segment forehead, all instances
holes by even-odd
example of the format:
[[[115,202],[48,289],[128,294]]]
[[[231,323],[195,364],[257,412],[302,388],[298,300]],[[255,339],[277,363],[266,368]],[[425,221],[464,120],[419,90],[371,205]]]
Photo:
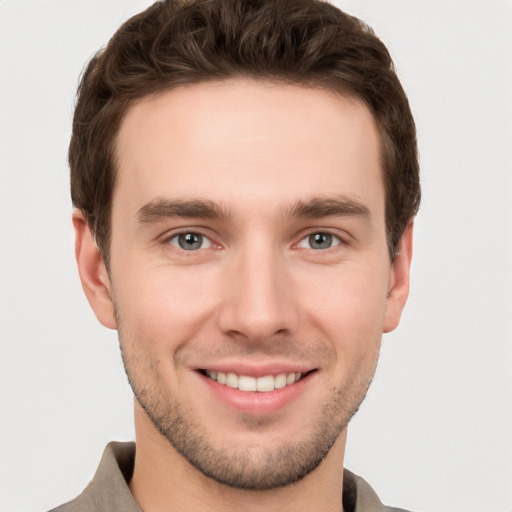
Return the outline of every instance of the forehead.
[[[239,79],[235,80],[183,86],[139,101],[128,109],[119,131],[116,149],[118,165],[113,205],[121,203],[127,214],[158,198],[204,198],[236,206],[237,198],[241,207],[249,205],[244,194],[249,194],[253,205],[292,203],[298,199],[336,194],[350,195],[363,202],[376,203],[374,207],[383,210],[383,189],[378,135],[373,117],[366,106],[354,98],[341,96],[329,91],[270,82]]]

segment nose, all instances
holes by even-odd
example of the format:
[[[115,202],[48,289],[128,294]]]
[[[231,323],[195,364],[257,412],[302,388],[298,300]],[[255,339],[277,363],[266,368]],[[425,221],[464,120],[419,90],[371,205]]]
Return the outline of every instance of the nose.
[[[293,278],[284,258],[275,253],[271,248],[261,248],[257,249],[251,248],[234,260],[224,284],[224,300],[218,311],[218,321],[221,331],[230,337],[253,342],[268,340],[275,335],[289,335],[296,331],[299,318],[298,308],[293,295]]]

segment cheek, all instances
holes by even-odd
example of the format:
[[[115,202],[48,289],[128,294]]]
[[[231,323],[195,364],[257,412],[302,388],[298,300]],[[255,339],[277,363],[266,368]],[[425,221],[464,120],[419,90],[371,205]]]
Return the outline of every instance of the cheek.
[[[302,277],[305,282],[302,293],[310,292],[310,296],[320,304],[357,310],[361,308],[382,309],[386,297],[389,278],[389,272],[384,268],[378,268],[358,263],[348,263],[340,266],[321,269],[316,272],[310,272]]]
[[[302,302],[309,305],[304,310],[316,328],[323,331],[327,339],[332,340],[338,347],[342,345],[345,351],[359,352],[368,349],[372,350],[379,345],[383,330],[383,326],[387,291],[387,272],[369,272],[367,267],[351,265],[329,273],[321,278],[311,275],[306,284],[297,295],[302,297]]]
[[[164,348],[184,342],[194,336],[204,326],[215,307],[212,302],[213,276],[203,276],[200,272],[174,271],[170,268],[161,267],[143,271],[133,270],[122,276],[118,273],[114,282],[114,289],[116,305],[125,329],[135,336],[156,348]]]

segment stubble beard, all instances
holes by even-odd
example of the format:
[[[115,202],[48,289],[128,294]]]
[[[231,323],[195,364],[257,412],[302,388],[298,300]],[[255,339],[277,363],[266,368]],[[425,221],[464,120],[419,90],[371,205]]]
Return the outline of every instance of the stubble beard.
[[[290,485],[299,481],[316,469],[324,459],[359,407],[365,397],[375,371],[362,377],[357,367],[353,369],[354,378],[348,378],[345,384],[331,389],[331,398],[323,405],[306,438],[301,441],[282,445],[276,448],[265,447],[263,438],[261,444],[239,447],[227,446],[219,449],[208,439],[206,429],[195,420],[187,405],[169,397],[170,393],[162,384],[154,366],[141,354],[129,353],[122,339],[121,326],[118,319],[119,338],[124,367],[136,399],[160,434],[193,466],[204,475],[219,483],[233,488],[256,491],[266,491]],[[248,420],[247,428],[258,429],[257,422],[250,425]]]

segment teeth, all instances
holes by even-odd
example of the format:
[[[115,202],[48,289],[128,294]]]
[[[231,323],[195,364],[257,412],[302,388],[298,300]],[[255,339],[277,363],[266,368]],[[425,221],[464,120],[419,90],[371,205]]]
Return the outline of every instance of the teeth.
[[[230,372],[226,374],[226,385],[229,387],[236,389],[238,388],[239,380],[238,376],[234,373]]]
[[[286,374],[280,374],[275,377],[275,388],[278,389],[285,387],[287,383],[287,378]]]
[[[238,380],[238,388],[243,391],[256,391],[257,389],[257,382],[256,378],[251,377],[247,376],[240,376]]]
[[[270,375],[258,378],[256,383],[258,391],[263,392],[273,391],[275,389],[274,386],[274,377],[271,375]]]
[[[276,375],[269,375],[257,378],[242,375],[240,376],[233,372],[223,373],[225,372],[205,371],[206,375],[220,383],[229,387],[243,391],[260,392],[267,392],[283,388],[296,382],[302,378],[302,372],[283,373]]]

